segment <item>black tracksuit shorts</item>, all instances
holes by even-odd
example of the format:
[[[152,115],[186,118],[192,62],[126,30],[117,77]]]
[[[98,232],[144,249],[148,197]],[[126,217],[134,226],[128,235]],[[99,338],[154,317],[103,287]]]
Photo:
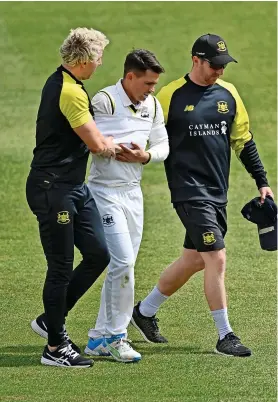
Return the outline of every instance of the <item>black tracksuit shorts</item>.
[[[226,206],[218,206],[212,203],[204,201],[195,201],[193,202],[182,202],[174,203],[174,207],[178,215],[186,230],[186,233],[184,243],[184,248],[195,249],[200,252],[204,252],[218,250],[225,248],[224,240],[227,230],[227,219]]]

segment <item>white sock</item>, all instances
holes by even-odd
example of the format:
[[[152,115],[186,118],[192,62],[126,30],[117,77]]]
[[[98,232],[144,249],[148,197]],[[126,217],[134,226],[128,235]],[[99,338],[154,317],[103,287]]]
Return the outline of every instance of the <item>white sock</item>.
[[[142,315],[147,317],[151,317],[155,315],[161,304],[167,300],[168,296],[163,295],[156,286],[154,288],[146,298],[140,303],[139,310]]]
[[[233,332],[233,331],[230,325],[228,317],[227,308],[225,308],[223,309],[211,311],[215,324],[218,330],[220,340],[222,340],[228,333]]]

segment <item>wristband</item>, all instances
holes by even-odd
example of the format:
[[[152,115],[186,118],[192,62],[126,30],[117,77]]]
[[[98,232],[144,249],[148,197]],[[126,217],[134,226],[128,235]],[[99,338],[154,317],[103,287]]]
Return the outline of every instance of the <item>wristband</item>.
[[[151,159],[151,153],[150,152],[146,152],[149,154],[149,157],[147,161],[142,163],[142,165],[145,165],[149,163]]]

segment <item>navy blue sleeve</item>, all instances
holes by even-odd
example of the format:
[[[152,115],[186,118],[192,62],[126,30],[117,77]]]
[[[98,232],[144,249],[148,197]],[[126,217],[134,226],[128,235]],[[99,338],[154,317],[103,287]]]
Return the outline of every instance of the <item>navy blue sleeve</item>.
[[[245,167],[247,171],[252,177],[256,182],[258,189],[262,187],[268,187],[269,185],[266,176],[266,172],[262,163],[259,156],[255,142],[251,138],[251,140],[245,143],[243,148],[239,156],[239,158]]]

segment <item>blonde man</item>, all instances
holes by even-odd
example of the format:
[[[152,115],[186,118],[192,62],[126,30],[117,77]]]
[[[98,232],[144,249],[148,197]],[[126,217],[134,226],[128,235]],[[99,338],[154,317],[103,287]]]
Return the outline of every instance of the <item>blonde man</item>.
[[[104,138],[95,125],[93,118],[93,112],[89,97],[81,81],[88,79],[102,62],[102,56],[104,49],[109,42],[105,35],[93,29],[78,28],[71,31],[60,48],[62,64],[47,80],[43,88],[36,126],[36,145],[26,188],[27,201],[32,211],[36,216],[39,223],[40,236],[48,267],[43,293],[44,313],[31,322],[31,326],[34,331],[48,340],[41,359],[41,364],[63,367],[79,367],[86,368],[92,366],[93,362],[80,356],[80,349],[72,343],[65,329],[65,317],[79,299],[91,286],[103,271],[109,262],[110,258],[100,217],[94,201],[88,188],[84,181],[89,152],[108,157],[115,156],[115,148],[112,137]],[[74,245],[80,250],[83,260],[73,272]]]

